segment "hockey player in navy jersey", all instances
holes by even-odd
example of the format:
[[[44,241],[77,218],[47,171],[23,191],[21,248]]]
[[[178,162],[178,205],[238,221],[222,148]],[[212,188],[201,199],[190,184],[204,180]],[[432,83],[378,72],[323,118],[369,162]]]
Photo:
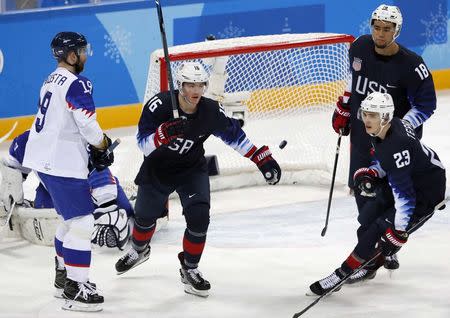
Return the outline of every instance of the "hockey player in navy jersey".
[[[176,191],[180,198],[187,225],[183,240],[183,251],[178,255],[181,266],[180,272],[185,292],[206,297],[210,288],[210,283],[203,277],[198,268],[205,244],[209,222],[210,198],[210,185],[204,152],[203,144],[210,135],[214,135],[245,157],[253,161],[269,184],[276,184],[280,180],[281,170],[267,146],[257,148],[247,137],[237,120],[227,117],[221,105],[217,102],[203,96],[208,86],[209,75],[200,62],[184,62],[178,69],[176,75],[178,89],[175,93],[178,108],[181,118],[173,119],[170,92],[163,92],[155,95],[144,106],[139,123],[137,137],[138,145],[144,154],[145,158],[135,181],[138,186],[137,200],[135,207],[135,224],[132,235],[132,248],[116,264],[117,273],[121,274],[147,260],[150,253],[150,241],[155,229],[155,222],[169,194]]]
[[[359,235],[357,245],[342,265],[329,276],[314,283],[310,287],[311,292],[316,295],[321,295],[335,287],[346,276],[351,274],[365,262],[380,254],[374,261],[358,272],[354,273],[347,282],[351,283],[365,279],[374,278],[377,269],[383,265],[385,257],[395,254],[408,240],[410,234],[422,226],[427,219],[422,219],[433,213],[436,206],[444,200],[446,187],[446,181],[445,170],[436,153],[420,141],[413,127],[409,121],[394,116],[395,110],[392,98],[388,93],[373,92],[362,101],[359,113],[365,129],[373,145],[375,161],[372,165],[358,169],[355,174],[354,182],[356,187],[371,197],[380,197],[383,202],[378,208],[383,210],[372,211],[366,227]]]
[[[64,219],[56,232],[55,247],[57,255],[62,255],[58,260],[59,266],[65,266],[67,274],[63,295],[66,300],[62,309],[84,311],[102,311],[103,296],[99,295],[94,284],[89,281],[89,269],[91,261],[91,236],[94,229],[94,219],[93,214],[95,207],[91,197],[91,188],[88,182],[88,162],[100,170],[112,164],[114,158],[112,154],[107,155],[106,150],[111,144],[111,139],[104,134],[96,119],[95,107],[92,95],[93,86],[90,80],[80,75],[91,52],[90,46],[83,35],[73,32],[61,32],[54,37],[51,43],[52,53],[58,64],[56,70],[52,72],[44,82],[40,92],[39,109],[31,128],[28,142],[25,151],[23,166],[36,171],[41,181],[50,194],[56,210]],[[89,146],[90,152],[86,151]]]
[[[372,34],[358,37],[351,45],[349,51],[349,59],[351,71],[351,80],[345,94],[339,98],[332,120],[332,124],[335,131],[344,135],[350,134],[351,152],[348,185],[353,189],[359,213],[358,221],[363,225],[367,224],[364,206],[378,204],[377,199],[362,196],[360,190],[353,186],[353,175],[359,168],[368,166],[371,162],[369,137],[365,132],[364,125],[357,118],[357,113],[362,100],[371,92],[389,93],[393,98],[395,106],[394,116],[408,121],[416,131],[417,136],[421,139],[424,122],[433,114],[436,107],[436,96],[432,76],[425,63],[421,57],[396,42],[402,28],[403,20],[399,7],[382,4],[372,14],[370,20]],[[398,268],[398,262],[395,256],[387,260],[386,267],[390,269]]]

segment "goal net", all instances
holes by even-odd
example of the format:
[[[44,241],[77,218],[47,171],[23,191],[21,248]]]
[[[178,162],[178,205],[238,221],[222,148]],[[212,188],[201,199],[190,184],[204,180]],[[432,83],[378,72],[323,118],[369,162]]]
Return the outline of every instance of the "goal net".
[[[181,62],[189,60],[201,62],[210,74],[210,81],[206,96],[217,100],[222,103],[229,116],[243,120],[245,132],[256,146],[268,145],[282,169],[281,183],[329,183],[335,155],[337,135],[331,128],[331,118],[338,96],[342,94],[350,77],[348,55],[348,48],[354,38],[348,35],[338,34],[313,33],[309,34],[288,34],[235,38],[201,42],[170,47],[169,52],[170,65],[173,76]],[[250,159],[244,158],[212,135],[205,144],[206,155],[217,155],[220,176],[210,178],[213,190],[263,184],[265,180]],[[158,92],[168,90],[167,73],[163,50],[156,50],[151,56],[143,104]],[[344,139],[341,146],[340,163],[338,169],[337,182],[346,182],[348,167],[348,142]],[[130,155],[123,171],[118,171],[118,177],[125,186],[134,178],[139,168],[140,162],[134,167],[130,167]],[[287,141],[286,147],[281,150],[278,146],[283,139]],[[137,153],[133,158],[142,158]]]

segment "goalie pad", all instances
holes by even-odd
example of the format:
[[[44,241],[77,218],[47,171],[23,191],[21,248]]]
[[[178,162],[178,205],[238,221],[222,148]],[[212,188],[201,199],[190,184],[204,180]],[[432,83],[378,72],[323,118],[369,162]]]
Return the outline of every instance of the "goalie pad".
[[[10,213],[13,202],[19,203],[19,204],[23,202],[23,197],[24,197],[22,184],[23,180],[22,172],[20,170],[12,168],[8,166],[0,159],[0,171],[2,176],[0,186],[0,215],[6,214]]]
[[[101,247],[114,248],[116,247],[122,251],[130,236],[130,228],[128,219],[125,209],[119,209],[115,204],[109,206],[97,208],[94,212],[95,223],[94,227],[94,231],[92,235],[91,242]]]
[[[13,231],[19,234],[25,239],[37,245],[54,246],[54,236],[57,228],[62,219],[56,212],[54,209],[36,209],[31,207],[21,206],[16,206],[17,213],[12,216],[12,223]]]

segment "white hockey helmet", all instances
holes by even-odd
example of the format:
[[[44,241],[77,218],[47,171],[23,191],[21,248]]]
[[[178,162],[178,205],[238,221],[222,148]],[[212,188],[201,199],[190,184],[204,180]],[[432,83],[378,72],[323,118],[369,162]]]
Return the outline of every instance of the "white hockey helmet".
[[[397,6],[393,6],[382,4],[375,9],[371,15],[370,24],[372,26],[375,20],[379,20],[393,23],[395,24],[395,28],[394,41],[399,35],[402,27],[403,19],[400,10]]]
[[[373,92],[367,96],[361,103],[359,111],[371,112],[380,114],[381,124],[383,126],[390,122],[392,120],[394,113],[394,105],[393,100],[390,94],[377,92]]]
[[[183,83],[205,83],[207,88],[209,81],[209,75],[202,64],[198,62],[183,62],[177,69],[176,77],[177,87],[181,90]]]

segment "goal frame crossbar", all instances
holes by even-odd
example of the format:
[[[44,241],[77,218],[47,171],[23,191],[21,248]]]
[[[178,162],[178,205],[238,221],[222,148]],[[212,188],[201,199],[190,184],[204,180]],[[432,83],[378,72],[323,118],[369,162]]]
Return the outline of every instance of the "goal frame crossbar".
[[[196,59],[211,58],[228,55],[233,55],[255,53],[267,51],[271,51],[282,50],[305,47],[343,43],[352,43],[355,39],[352,35],[342,34],[334,34],[336,35],[324,36],[315,38],[284,41],[282,40],[271,43],[231,46],[233,47],[207,49],[203,50],[182,52],[176,53],[171,53],[169,47],[169,53],[168,57],[171,62]],[[167,71],[166,62],[163,56],[157,58],[160,65],[160,91],[167,91],[169,87],[169,84],[167,80]]]

